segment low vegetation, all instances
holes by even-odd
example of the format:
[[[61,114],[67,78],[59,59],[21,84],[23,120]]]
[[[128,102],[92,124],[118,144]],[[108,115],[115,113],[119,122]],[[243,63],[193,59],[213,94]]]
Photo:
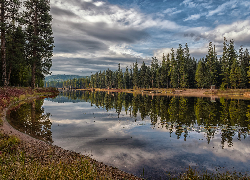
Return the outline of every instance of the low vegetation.
[[[0,88],[0,117],[2,117],[2,113],[3,109],[4,108],[8,107],[11,103],[19,102],[27,99],[30,98],[38,96],[40,97],[43,96],[54,96],[58,94],[58,92],[56,88],[38,88],[33,90],[30,88],[21,88],[7,87],[5,88]],[[0,118],[0,124],[2,124],[2,118]]]
[[[27,156],[25,152],[25,148],[23,144],[16,137],[7,135],[0,132],[0,164],[1,162],[0,171],[0,179],[97,179],[97,174],[95,168],[90,162],[85,159],[77,158],[73,159],[69,164],[69,159],[63,159],[59,161],[53,158],[52,154],[46,161],[42,161],[39,159],[32,156]]]

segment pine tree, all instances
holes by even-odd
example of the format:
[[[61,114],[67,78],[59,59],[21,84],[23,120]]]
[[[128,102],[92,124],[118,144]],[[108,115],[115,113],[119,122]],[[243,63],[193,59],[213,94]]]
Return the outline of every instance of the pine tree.
[[[178,88],[179,86],[179,73],[177,61],[176,62],[174,50],[172,47],[171,52],[171,66],[170,70],[171,86],[174,88]]]
[[[229,44],[228,51],[228,58],[230,74],[229,78],[230,80],[230,85],[232,88],[236,88],[238,86],[238,82],[240,78],[239,79],[240,74],[240,70],[239,65],[237,59],[237,54],[234,47],[234,41],[232,40],[231,39]]]
[[[0,25],[1,33],[1,51],[2,69],[2,78],[3,86],[8,86],[9,82],[7,76],[7,65],[8,63],[6,61],[6,49],[7,45],[6,38],[6,33],[8,33],[8,31],[14,32],[15,27],[15,23],[19,20],[19,15],[18,11],[20,7],[20,1],[18,0],[0,0],[1,10],[1,21]]]
[[[120,62],[118,65],[118,88],[121,89],[123,88],[123,84],[124,84],[123,80],[123,76],[122,69],[120,67]]]
[[[133,64],[133,84],[134,88],[138,88],[139,80],[139,76],[138,65],[137,60],[135,64]]]
[[[143,62],[140,69],[140,76],[139,77],[140,87],[145,88],[146,88],[146,86],[147,78],[146,80],[147,76],[146,75],[147,67],[144,62],[143,60]]]
[[[170,70],[171,64],[170,59],[170,55],[168,52],[166,60],[166,70],[165,68],[166,72],[166,77],[167,75],[166,80],[166,87],[169,88],[170,86]]]
[[[179,47],[179,51],[177,49],[177,57],[179,57],[180,69],[180,86],[183,88],[189,87],[189,76],[188,69],[191,64],[188,64],[192,62],[190,62],[190,58],[189,49],[187,44],[186,42],[184,50],[183,48],[182,50],[182,46],[180,44]],[[178,53],[178,51],[179,52],[179,56]]]
[[[218,81],[217,79],[218,77],[217,69],[216,66],[217,58],[215,50],[215,45],[214,48],[211,41],[209,44],[208,53],[208,55],[206,57],[206,77],[207,87],[210,87],[212,85],[216,85]]]
[[[127,66],[124,74],[124,81],[125,89],[129,89],[130,88],[129,83],[130,85],[130,80],[128,68]]]
[[[19,85],[24,86],[28,86],[28,83],[30,75],[30,69],[26,61],[25,56],[25,35],[20,26],[11,30],[7,31],[6,38],[6,56],[8,73],[7,74],[7,81],[10,85],[14,85],[18,86]]]
[[[195,75],[195,80],[198,88],[202,88],[205,87],[206,83],[205,80],[204,76],[205,78],[205,66],[204,59],[200,59],[198,63],[198,65]]]
[[[161,67],[160,82],[162,87],[166,87],[167,85],[167,81],[168,73],[167,66],[166,57],[163,52],[162,63]]]
[[[238,86],[238,85],[240,78],[240,68],[238,62],[236,58],[234,58],[233,61],[233,63],[231,67],[230,76],[230,83],[232,88],[237,88]]]
[[[187,64],[188,74],[188,87],[190,88],[194,88],[195,86],[195,76],[197,65],[195,58],[193,58],[189,57]]]
[[[50,68],[52,65],[52,61],[53,43],[54,43],[52,35],[52,30],[51,25],[52,17],[49,13],[50,9],[49,0],[29,0],[24,3],[27,11],[25,13],[26,32],[27,36],[27,52],[28,52],[27,56],[31,65],[32,69],[32,78],[31,87],[34,88],[36,83],[40,78],[40,80],[44,78],[44,74],[49,74]]]
[[[248,58],[245,57],[245,52],[244,54],[242,46],[239,50],[239,55],[240,71],[240,82],[239,87],[242,88],[247,88],[248,79],[247,74],[248,69],[249,65],[249,61]]]
[[[230,75],[230,69],[228,57],[228,46],[226,38],[224,36],[223,50],[223,54],[221,60],[221,80],[222,78],[221,88],[225,88],[225,86],[229,87],[230,81],[229,77]]]
[[[158,59],[156,57],[152,57],[151,66],[151,85],[152,83],[151,87],[153,88],[156,87],[157,83],[157,79],[156,81],[157,76],[156,76],[159,65],[158,64]]]

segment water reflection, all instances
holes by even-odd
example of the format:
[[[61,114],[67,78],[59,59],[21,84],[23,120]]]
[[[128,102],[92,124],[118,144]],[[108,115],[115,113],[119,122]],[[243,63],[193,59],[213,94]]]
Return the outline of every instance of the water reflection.
[[[50,113],[44,113],[44,108],[42,108],[42,106],[44,102],[44,100],[36,100],[25,104],[23,104],[19,107],[12,110],[8,112],[8,119],[10,124],[16,129],[17,129],[38,139],[43,140],[47,142],[52,143],[52,137],[51,126],[52,124],[49,118],[50,117]]]
[[[182,135],[185,141],[187,140],[189,132],[195,131],[196,132],[203,132],[206,134],[206,138],[208,145],[214,137],[216,131],[220,131],[221,135],[221,147],[224,148],[225,144],[229,147],[233,146],[233,137],[237,134],[237,140],[245,139],[249,133],[249,128],[250,110],[249,101],[225,99],[223,98],[211,101],[211,98],[193,98],[179,97],[136,95],[124,93],[115,93],[80,91],[73,91],[69,92],[64,92],[55,99],[51,99],[49,100],[62,103],[65,102],[89,102],[96,107],[105,109],[107,112],[112,109],[116,109],[115,110],[119,119],[123,106],[126,113],[135,118],[136,122],[138,114],[143,121],[146,117],[150,117],[151,123],[155,128],[156,124],[158,128],[169,130],[170,138],[173,132],[179,140]]]

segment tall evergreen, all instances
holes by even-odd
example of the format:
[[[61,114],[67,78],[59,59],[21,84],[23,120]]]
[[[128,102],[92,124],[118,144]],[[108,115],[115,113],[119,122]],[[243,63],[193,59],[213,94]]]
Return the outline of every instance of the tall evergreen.
[[[230,73],[230,69],[228,57],[228,46],[226,38],[224,36],[223,49],[223,54],[221,60],[221,77],[222,81],[221,86],[222,88],[227,87],[228,89],[230,82],[230,78],[229,80]]]
[[[237,88],[239,84],[241,72],[240,73],[240,68],[238,62],[236,58],[234,58],[233,61],[233,63],[231,67],[230,76],[230,83],[232,88]]]
[[[237,58],[237,54],[235,49],[234,46],[234,41],[232,40],[231,39],[229,44],[228,51],[228,58],[230,74],[229,76],[230,82],[230,87],[235,88],[238,86],[238,82],[240,79],[240,70]]]
[[[133,64],[133,76],[132,74],[133,78],[133,84],[134,88],[138,88],[139,82],[139,73],[137,60],[135,64]]]
[[[179,77],[178,79],[179,75],[178,64],[175,58],[175,55],[173,47],[171,50],[171,66],[170,70],[171,86],[174,88],[178,88],[179,86]]]
[[[157,79],[156,81],[157,75],[157,71],[159,67],[158,63],[158,59],[156,57],[152,57],[151,66],[151,85],[152,83],[151,87],[153,88],[157,86]]]
[[[248,57],[244,55],[248,54],[247,53],[247,48],[245,52],[243,52],[243,48],[241,47],[239,50],[239,55],[240,71],[240,82],[239,87],[242,88],[247,88],[248,83],[247,70],[248,72],[249,62],[250,59],[246,58]]]
[[[1,21],[0,25],[1,33],[1,54],[2,76],[2,80],[3,86],[8,86],[10,77],[9,79],[7,76],[7,74],[8,68],[9,70],[9,75],[11,72],[11,70],[6,66],[11,63],[9,63],[7,62],[6,55],[7,41],[6,43],[6,34],[8,33],[9,37],[11,32],[12,34],[15,30],[16,24],[17,21],[18,23],[19,15],[18,11],[20,7],[20,1],[18,0],[0,0],[1,10]]]
[[[8,71],[7,72],[7,81],[9,85],[22,86],[29,86],[30,69],[25,58],[25,33],[23,32],[21,27],[17,27],[10,30],[8,31],[6,35],[6,53],[7,67]]]
[[[51,25],[52,17],[49,13],[50,11],[50,7],[49,0],[27,0],[24,4],[26,9],[25,13],[25,17],[27,40],[27,56],[32,68],[32,76],[31,87],[34,88],[36,83],[39,84],[39,81],[43,79],[45,74],[49,74],[50,69],[52,65],[52,61],[53,43],[54,43],[52,35],[52,29]]]
[[[188,83],[188,79],[187,66],[187,61],[189,57],[189,49],[187,45],[187,43],[184,51],[184,49],[183,49],[181,44],[179,44],[179,48],[177,49],[176,58],[179,65],[179,81],[180,87],[184,88],[187,87]],[[185,54],[184,56],[184,52],[185,50]]]
[[[212,85],[217,85],[218,79],[217,80],[218,76],[216,65],[217,63],[217,57],[215,49],[215,46],[212,45],[212,42],[209,43],[208,51],[208,55],[206,57],[206,79],[207,87],[210,87]]]
[[[198,88],[202,88],[206,86],[206,82],[204,77],[206,76],[205,69],[205,65],[204,58],[199,60],[197,69],[195,74],[195,78],[196,84]]]
[[[118,65],[118,88],[121,89],[123,88],[123,84],[124,84],[123,80],[123,76],[122,69],[120,67],[120,62]]]
[[[130,88],[129,83],[130,85],[130,80],[128,68],[127,66],[126,69],[124,73],[124,87],[125,89],[129,89]]]
[[[147,81],[147,73],[146,75],[147,71],[146,73],[147,69],[147,65],[146,67],[144,60],[143,62],[140,69],[140,73],[139,77],[140,87],[145,88],[147,87],[147,83],[146,85]]]

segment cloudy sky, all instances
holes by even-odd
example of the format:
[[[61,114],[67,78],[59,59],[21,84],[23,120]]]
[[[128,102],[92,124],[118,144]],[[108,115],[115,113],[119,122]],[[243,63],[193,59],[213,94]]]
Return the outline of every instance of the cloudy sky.
[[[53,60],[53,65],[51,69],[53,75],[60,74],[90,75],[98,71],[109,69],[116,70],[119,62],[124,72],[126,66],[130,67],[136,60],[140,65],[144,60],[149,66],[152,56],[158,57],[161,62],[162,53],[168,54],[171,48],[177,49],[180,43],[184,46],[187,42],[190,49],[190,54],[197,59],[205,56],[207,52],[207,46],[210,41],[216,45],[216,50],[219,56],[222,50],[223,37],[234,40],[237,52],[239,47],[250,48],[250,0],[136,0],[62,0],[51,0],[51,14],[53,17],[52,28],[53,28],[55,44]]]

